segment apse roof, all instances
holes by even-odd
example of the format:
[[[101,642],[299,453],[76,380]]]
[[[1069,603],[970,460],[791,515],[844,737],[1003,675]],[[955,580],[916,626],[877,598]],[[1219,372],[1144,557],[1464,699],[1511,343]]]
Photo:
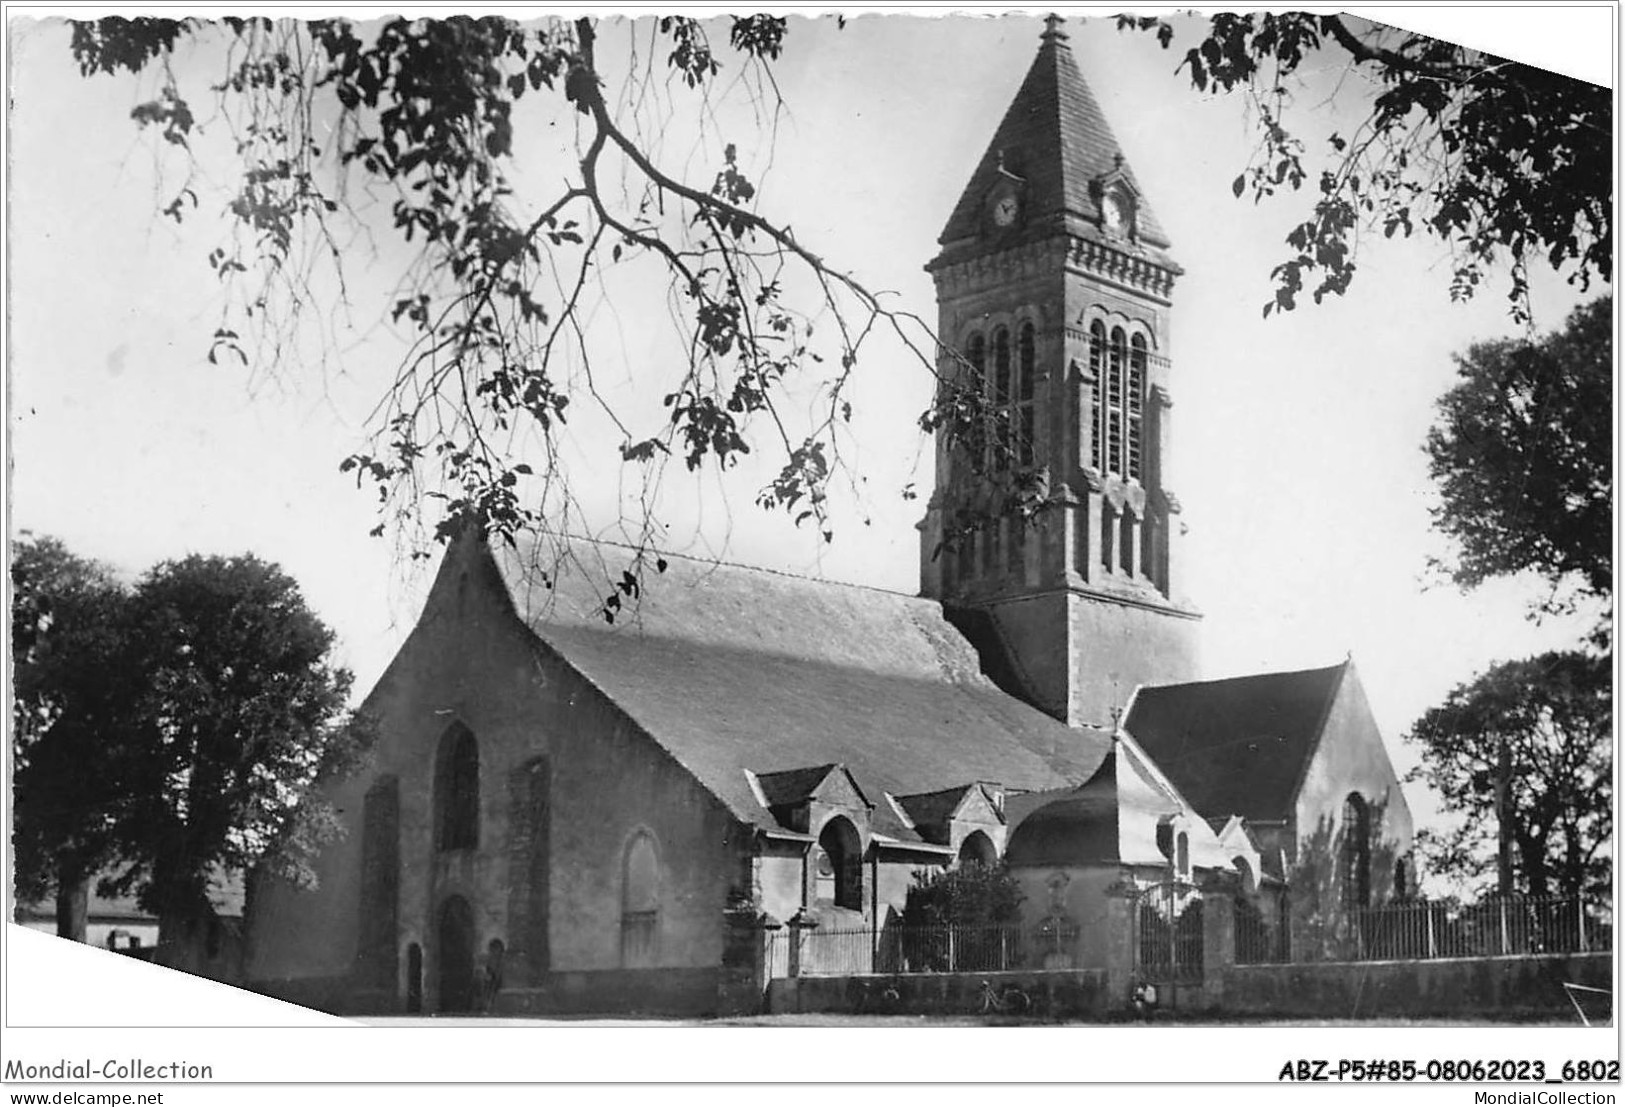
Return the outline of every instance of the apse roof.
[[[742,770],[773,774],[803,766],[808,777],[843,764],[889,825],[882,791],[901,798],[989,780],[1016,790],[1045,790],[1084,782],[1094,773],[1110,746],[1107,740],[1069,727],[999,690],[980,671],[975,651],[945,619],[936,602],[875,589],[666,554],[663,573],[647,567],[639,596],[623,596],[624,606],[612,625],[602,615],[605,594],[634,556],[629,548],[576,540],[561,547],[552,539],[537,545],[491,551],[516,612],[540,640],[605,694],[742,820],[765,827],[777,826]],[[898,822],[883,832],[901,837],[915,836]],[[805,784],[799,774],[781,781],[792,790]]]
[[[1345,662],[1328,668],[1252,675],[1220,680],[1141,688],[1135,695],[1123,725],[1202,817],[1237,815],[1256,820],[1286,819],[1291,815],[1297,788],[1349,663]]]

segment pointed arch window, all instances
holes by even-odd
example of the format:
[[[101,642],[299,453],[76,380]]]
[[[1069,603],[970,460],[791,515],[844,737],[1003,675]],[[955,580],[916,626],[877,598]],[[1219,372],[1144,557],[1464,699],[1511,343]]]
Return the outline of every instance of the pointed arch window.
[[[1127,444],[1127,465],[1125,474],[1129,479],[1140,480],[1142,475],[1142,443],[1143,401],[1148,354],[1145,337],[1138,333],[1133,336],[1130,344],[1126,402]]]
[[[1105,457],[1103,430],[1103,375],[1105,371],[1106,351],[1106,332],[1103,324],[1097,320],[1091,324],[1089,361],[1091,381],[1090,388],[1091,410],[1091,463],[1096,470],[1105,470]]]
[[[463,723],[454,723],[442,736],[437,753],[434,786],[435,836],[437,848],[441,851],[478,848],[479,834],[480,789],[478,745],[473,734]]]
[[[1348,910],[1370,907],[1370,818],[1368,805],[1360,793],[1351,793],[1345,800],[1343,815],[1341,857],[1343,905]]]
[[[992,390],[989,400],[990,413],[994,424],[993,441],[993,470],[1000,471],[1008,470],[1012,451],[1010,412],[1012,389],[1012,365],[1010,331],[1001,326],[993,333],[992,348]]]
[[[1036,335],[1034,325],[1030,322],[1022,324],[1017,343],[1017,367],[1016,382],[1012,404],[1012,422],[1014,426],[1016,463],[1019,467],[1030,468],[1034,463],[1035,449],[1034,378],[1036,367]]]
[[[628,844],[623,860],[621,930],[621,961],[624,968],[650,967],[657,962],[660,906],[660,862],[654,838],[646,831],[639,831]]]
[[[1124,393],[1127,350],[1125,334],[1119,326],[1111,330],[1107,364],[1107,405],[1105,434],[1108,471],[1119,474],[1124,472],[1123,448],[1124,444]]]
[[[968,388],[978,394],[983,391],[986,366],[986,341],[982,333],[978,332],[971,335],[966,348],[966,359],[969,363],[970,379],[966,382]]]
[[[1091,460],[1096,469],[1134,480],[1142,480],[1144,468],[1144,415],[1149,349],[1145,335],[1135,333],[1131,338],[1122,327],[1113,327],[1108,334],[1103,324],[1096,320],[1090,330],[1091,408],[1090,416],[1093,433]]]
[[[966,346],[966,359],[969,368],[963,395],[974,399],[975,403],[983,403],[988,385],[987,374],[987,340],[979,330],[971,335]],[[964,445],[973,472],[981,472],[984,465],[987,446],[985,434],[984,420],[977,417],[966,431],[968,438]]]

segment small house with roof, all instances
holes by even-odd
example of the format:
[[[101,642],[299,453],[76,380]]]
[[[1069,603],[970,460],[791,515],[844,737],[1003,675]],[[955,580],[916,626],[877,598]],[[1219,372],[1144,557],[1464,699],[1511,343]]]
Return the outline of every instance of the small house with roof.
[[[856,935],[847,971],[882,969],[887,935],[923,873],[1002,861],[1023,891],[1023,942],[1045,969],[1100,969],[1123,994],[1153,935],[1206,944],[1204,902],[1253,920],[1271,955],[1321,955],[1349,930],[1350,909],[1391,896],[1410,845],[1410,817],[1352,666],[1200,683],[1196,609],[1182,591],[1180,502],[1165,480],[1172,387],[1172,246],[1077,66],[1059,19],[1049,18],[1035,60],[946,224],[929,269],[938,289],[943,380],[986,403],[987,434],[937,440],[935,486],[920,525],[921,592],[917,597],[579,540],[494,549],[472,531],[450,544],[415,627],[367,700],[381,736],[368,769],[324,786],[351,831],[319,857],[314,891],[260,881],[252,898],[248,978],[263,991],[332,1010],[722,1010],[758,1004],[764,976],[806,968],[763,933]],[[634,581],[608,611],[604,581]],[[830,946],[787,944],[816,961]]]

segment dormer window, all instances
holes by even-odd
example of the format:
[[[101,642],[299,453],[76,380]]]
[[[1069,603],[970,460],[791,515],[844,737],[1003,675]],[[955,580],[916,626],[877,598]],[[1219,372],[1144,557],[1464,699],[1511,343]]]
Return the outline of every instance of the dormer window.
[[[1135,194],[1124,178],[1118,177],[1116,181],[1109,180],[1102,185],[1097,185],[1100,226],[1109,237],[1132,239],[1136,237],[1137,207]]]
[[[1103,202],[1103,224],[1109,233],[1128,237],[1132,236],[1133,222],[1133,212],[1132,203],[1127,196],[1119,192],[1108,193]]]

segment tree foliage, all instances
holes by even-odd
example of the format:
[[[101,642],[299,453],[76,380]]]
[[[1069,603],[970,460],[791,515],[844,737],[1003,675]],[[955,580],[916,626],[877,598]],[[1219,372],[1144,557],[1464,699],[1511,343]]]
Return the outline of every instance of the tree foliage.
[[[1288,257],[1272,271],[1277,286],[1263,313],[1293,309],[1305,290],[1316,301],[1345,291],[1355,275],[1361,234],[1408,237],[1419,229],[1448,245],[1454,260],[1449,289],[1456,299],[1471,296],[1494,264],[1510,264],[1513,314],[1528,320],[1528,263],[1543,258],[1585,289],[1592,279],[1611,280],[1612,91],[1455,44],[1339,14],[1216,13],[1201,41],[1185,50],[1180,65],[1198,91],[1241,92],[1256,116],[1260,137],[1253,161],[1232,183],[1235,196],[1268,197],[1307,190],[1315,196],[1313,210],[1287,233]],[[1296,77],[1329,58],[1339,58],[1348,68],[1343,96],[1362,85],[1372,90],[1369,108],[1355,133],[1324,136],[1324,165],[1287,123]],[[1155,32],[1165,49],[1176,39],[1173,24],[1156,17],[1121,17],[1119,28]]]
[[[211,877],[263,867],[296,880],[309,878],[309,859],[337,828],[335,814],[310,792],[319,774],[344,772],[371,742],[371,728],[345,711],[351,675],[328,660],[333,634],[308,610],[293,579],[254,557],[193,557],[156,566],[132,590],[119,585],[103,566],[74,556],[56,539],[27,536],[13,548],[14,776],[17,895],[28,902],[56,890],[59,900],[103,873],[106,892],[133,892],[167,931],[209,917]]]
[[[57,892],[60,922],[68,936],[83,940],[82,915],[69,905],[115,852],[117,818],[128,789],[121,747],[113,736],[121,732],[132,687],[121,662],[128,649],[126,593],[104,565],[75,556],[57,539],[25,534],[12,546],[13,798],[12,838],[15,891],[20,902],[35,902]]]
[[[230,132],[242,170],[222,198],[233,236],[207,259],[232,296],[213,341],[210,360],[266,363],[294,355],[286,323],[320,296],[312,272],[326,264],[343,280],[345,248],[362,232],[388,237],[411,257],[399,288],[380,306],[406,352],[379,400],[366,446],[341,466],[379,494],[384,523],[416,524],[425,497],[440,501],[433,534],[442,541],[470,522],[507,541],[520,530],[566,530],[572,501],[560,456],[562,427],[583,407],[595,409],[617,429],[594,464],[661,470],[668,458],[727,469],[767,440],[778,468],[757,499],[831,535],[826,486],[839,469],[848,380],[870,335],[889,328],[913,347],[927,332],[804,245],[785,222],[762,213],[749,150],[716,130],[721,100],[742,91],[754,106],[757,131],[770,134],[779,109],[770,67],[782,49],[786,20],[764,15],[709,22],[673,16],[638,25],[583,18],[522,24],[503,18],[389,19],[369,26],[337,21],[106,19],[74,23],[72,49],[84,75],[134,72],[158,81],[156,95],[132,113],[165,143],[190,152],[204,129],[201,95]],[[611,404],[595,375],[591,323],[628,271],[664,291],[634,312],[646,325],[665,317],[674,328],[675,364],[649,366],[643,394],[663,397],[663,412],[647,423]],[[182,88],[171,62],[184,44],[219,52],[218,81],[205,89]],[[661,164],[663,136],[678,118],[699,129],[700,142],[676,171]],[[191,178],[162,210],[179,222],[203,204]],[[787,381],[817,381],[812,416],[786,403]],[[516,173],[541,166],[548,191],[515,187]],[[935,351],[914,347],[929,368]]]
[[[1415,724],[1406,740],[1418,747],[1423,761],[1407,778],[1427,783],[1443,797],[1445,810],[1464,816],[1456,830],[1430,834],[1424,842],[1429,870],[1462,880],[1475,881],[1495,871],[1498,838],[1504,816],[1514,887],[1510,889],[1534,895],[1611,892],[1612,785],[1613,775],[1611,662],[1582,652],[1553,652],[1531,659],[1500,664],[1456,690]]]
[[[143,578],[131,596],[131,622],[140,650],[128,663],[142,678],[131,744],[132,789],[120,817],[122,871],[113,886],[139,888],[141,903],[165,921],[189,922],[210,915],[209,878],[218,871],[247,872],[264,862],[294,874],[307,859],[299,850],[321,839],[320,827],[337,823],[310,788],[319,777],[348,770],[369,743],[369,731],[345,718],[351,674],[328,660],[334,635],[307,607],[294,580],[256,557],[192,557],[158,565]]]
[[[924,871],[916,874],[915,883],[909,890],[903,914],[904,922],[909,925],[926,925],[989,926],[1017,921],[1020,917],[1020,905],[1025,897],[1018,883],[1001,861],[994,865],[967,863],[951,869]]]
[[[1457,359],[1459,382],[1438,402],[1439,420],[1426,439],[1431,475],[1438,484],[1442,503],[1433,509],[1434,526],[1455,540],[1460,552],[1449,573],[1458,586],[1473,587],[1490,578],[1532,570],[1553,583],[1548,610],[1565,606],[1560,588],[1566,583],[1589,595],[1611,600],[1613,520],[1612,493],[1613,423],[1612,296],[1606,296],[1574,310],[1564,330],[1540,340],[1481,342]]]

